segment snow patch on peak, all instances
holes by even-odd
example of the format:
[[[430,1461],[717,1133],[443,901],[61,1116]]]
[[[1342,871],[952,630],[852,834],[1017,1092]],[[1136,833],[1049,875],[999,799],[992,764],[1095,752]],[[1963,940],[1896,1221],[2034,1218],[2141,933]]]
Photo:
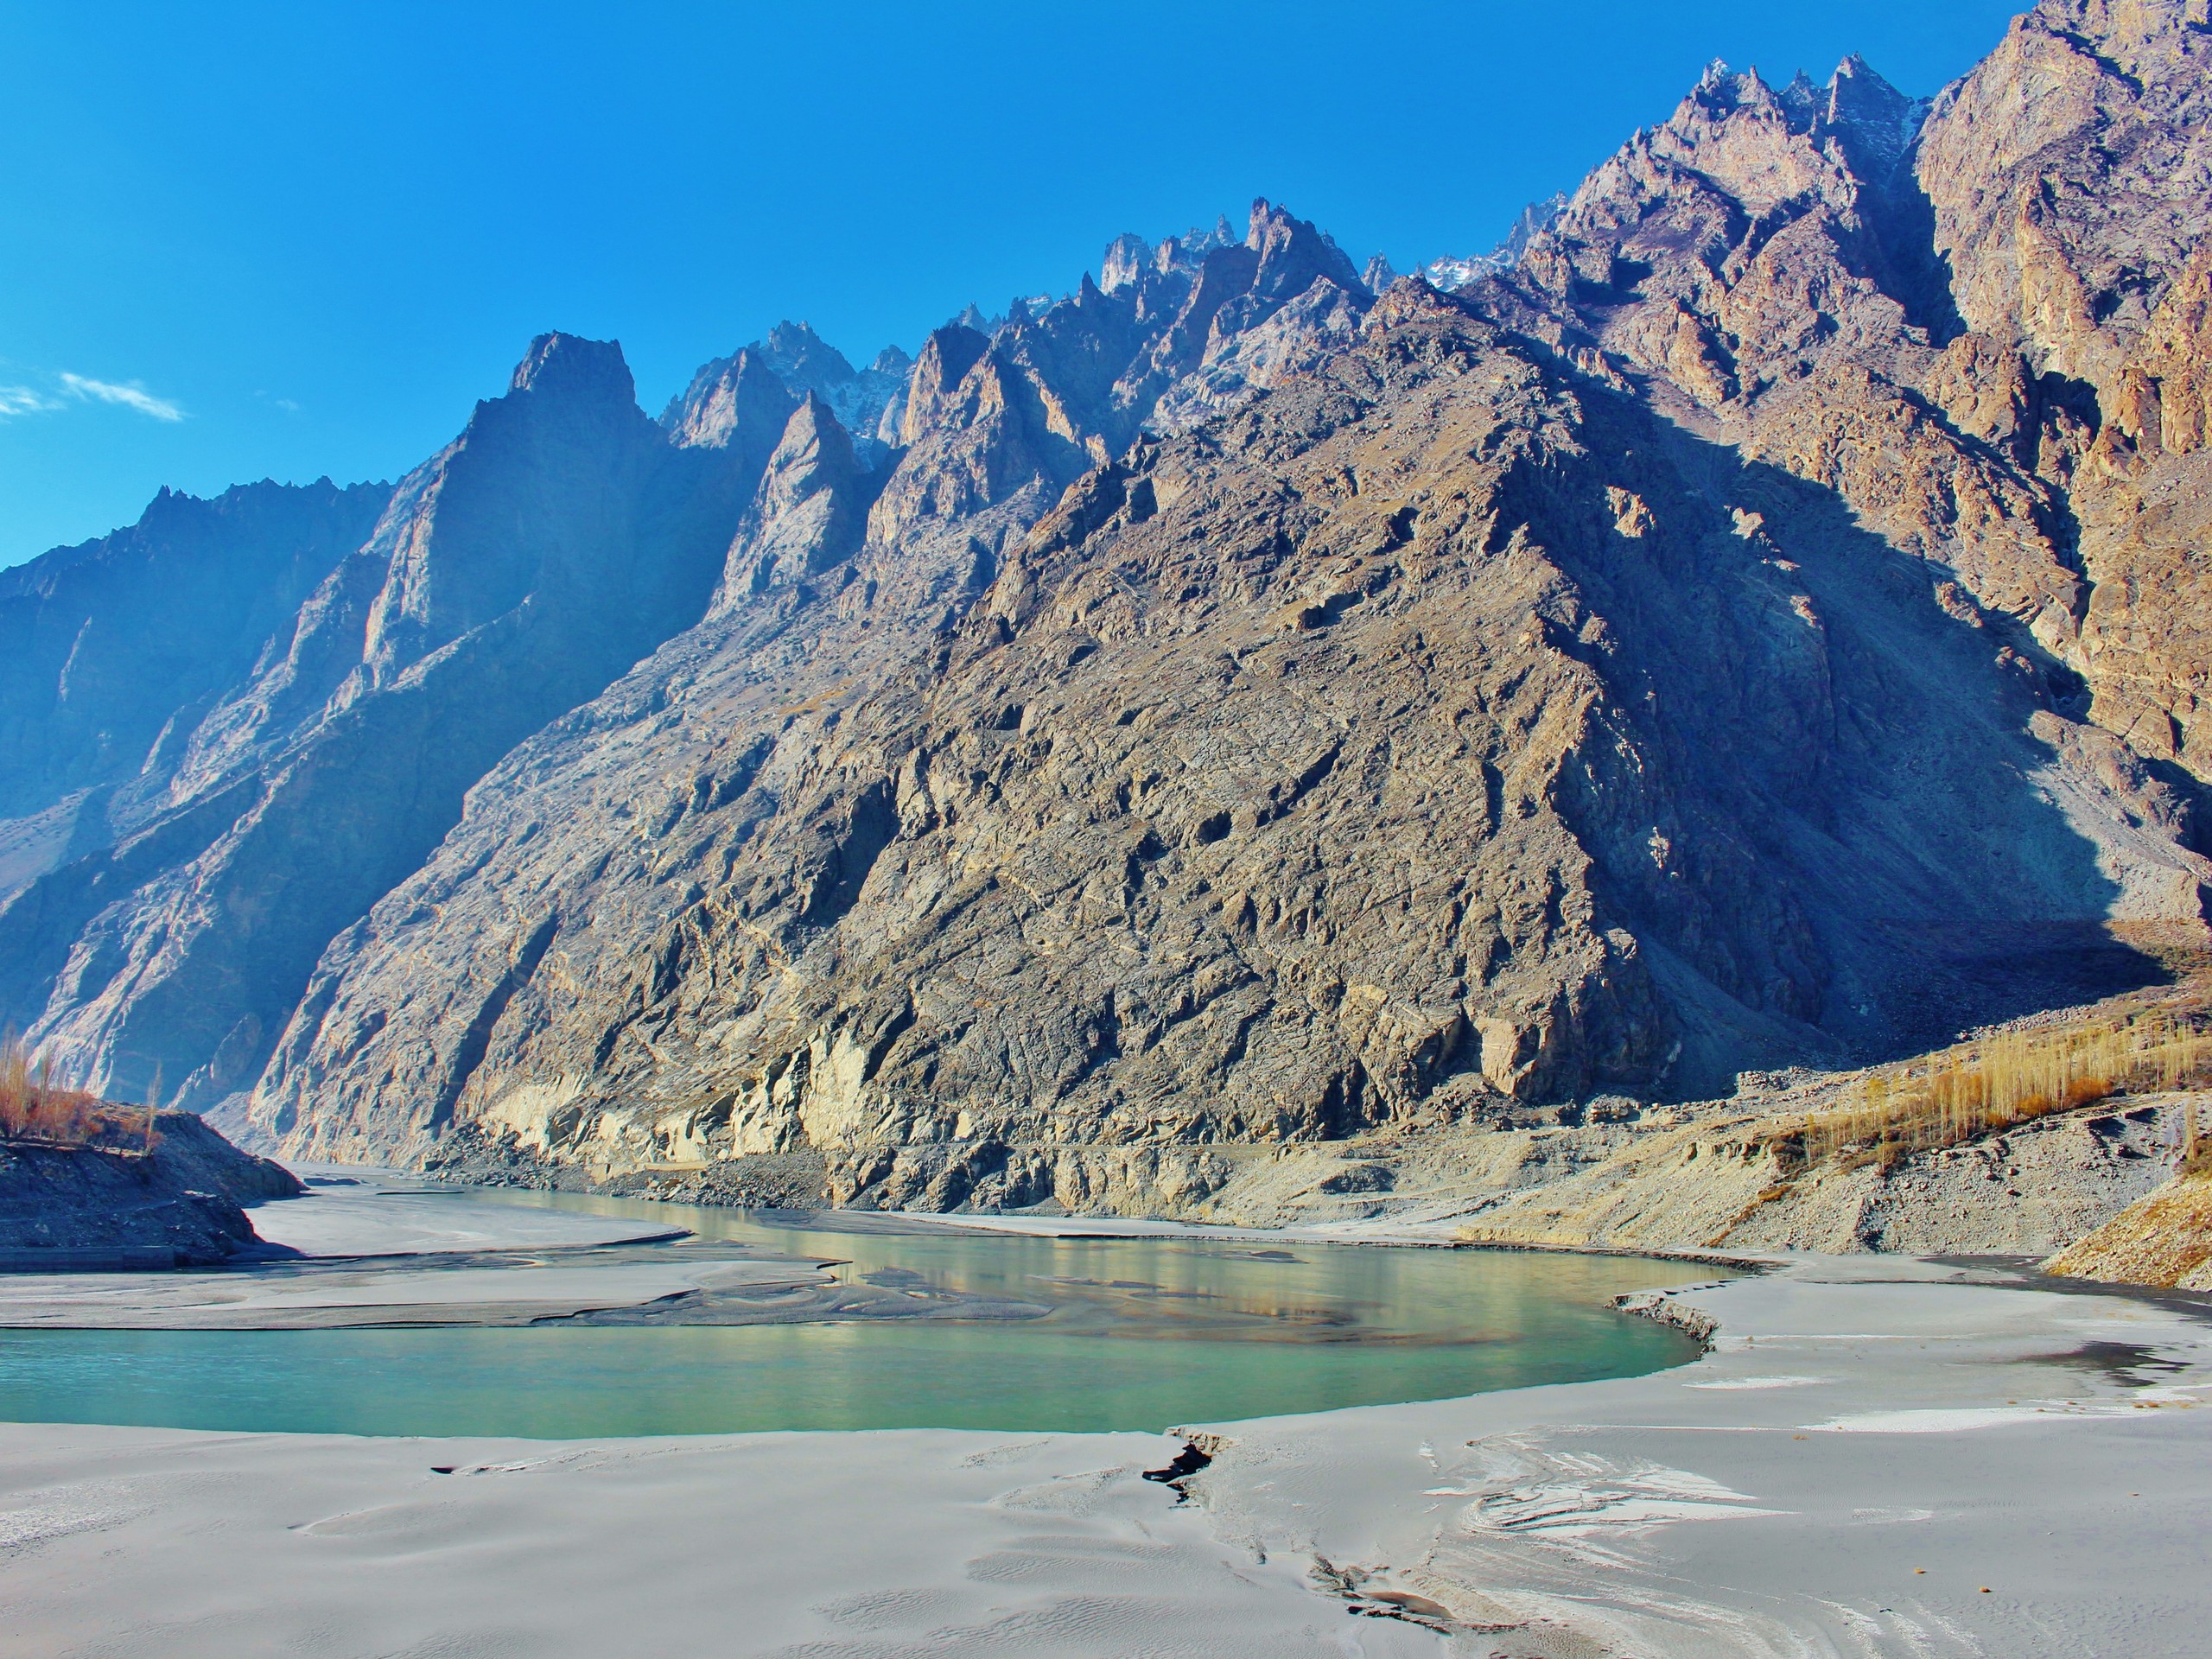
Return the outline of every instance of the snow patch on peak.
[[[1503,274],[1516,267],[1532,239],[1557,223],[1568,207],[1568,198],[1562,194],[1525,207],[1505,238],[1487,254],[1474,256],[1448,256],[1434,259],[1419,268],[1418,274],[1438,289],[1452,293],[1485,277]]]

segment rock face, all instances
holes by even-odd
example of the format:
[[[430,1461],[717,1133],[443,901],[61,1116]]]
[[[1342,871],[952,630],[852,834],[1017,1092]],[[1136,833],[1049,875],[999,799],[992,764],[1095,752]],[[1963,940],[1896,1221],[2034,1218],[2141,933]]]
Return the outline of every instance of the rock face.
[[[286,1148],[549,1183],[667,1178],[715,1197],[1198,1212],[1283,1143],[1527,1122],[1593,1096],[1709,1096],[1744,1069],[1909,1052],[1957,1029],[2144,982],[2204,938],[2199,581],[2209,416],[2202,5],[2047,0],[1964,82],[1921,103],[1850,59],[1824,86],[1710,71],[1688,98],[1452,291],[1351,264],[1320,230],[1262,200],[1243,232],[1116,241],[1069,299],[975,310],[862,372],[798,324],[705,367],[655,426],[637,411],[614,348],[550,336],[304,604],[284,645],[179,734],[158,810],[127,837],[43,871],[0,912],[0,988],[49,1040],[104,1079],[157,1058]]]
[[[1854,58],[1822,89],[1801,79],[1778,90],[1715,67],[1669,122],[1638,137],[1588,181],[1486,300],[1496,314],[1553,341],[1596,373],[1630,377],[1677,417],[1834,490],[1887,538],[1950,575],[1959,601],[2044,672],[2059,706],[2123,737],[2142,759],[2203,780],[2211,755],[2188,737],[2206,668],[2188,550],[2202,542],[2203,354],[2202,246],[2212,207],[2212,41],[2202,6],[2184,0],[2048,0],[2018,19],[1988,60],[1927,105],[1907,101]]]
[[[2204,235],[2204,205],[2212,188],[2212,137],[2203,121],[2212,100],[2212,43],[2203,5],[2193,0],[2049,0],[2017,19],[1999,48],[1967,78],[1937,100],[1920,144],[1917,173],[1933,208],[1935,246],[1951,270],[1953,301],[1964,324],[2005,346],[2026,348],[2038,373],[2088,384],[2107,413],[2131,349]]]
[[[1322,373],[1090,474],[1002,556],[996,580],[949,630],[898,641],[888,675],[866,605],[818,622],[804,657],[772,678],[658,663],[495,773],[440,855],[334,950],[256,1099],[269,1132],[325,1156],[480,1137],[601,1168],[816,1151],[837,1199],[890,1204],[1197,1203],[1223,1180],[1228,1148],[1657,1083],[1696,1089],[1745,1061],[1922,1039],[1961,1011],[2018,1012],[2005,998],[2063,995],[2036,962],[2121,901],[2094,834],[2126,858],[2126,821],[2054,803],[2042,690],[1948,616],[1914,565],[1779,468],[1754,471],[1447,306],[1409,293]],[[652,747],[665,794],[638,799],[639,747]],[[626,813],[643,832],[610,861]]]

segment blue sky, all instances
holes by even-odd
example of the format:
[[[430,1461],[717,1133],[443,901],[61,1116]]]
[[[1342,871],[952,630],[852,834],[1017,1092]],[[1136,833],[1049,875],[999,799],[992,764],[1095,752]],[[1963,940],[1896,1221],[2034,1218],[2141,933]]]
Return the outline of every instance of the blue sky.
[[[1071,287],[1118,231],[1160,236],[1268,196],[1320,223],[1357,259],[1380,249],[1401,266],[1492,245],[1523,203],[1571,186],[1637,127],[1662,119],[1711,58],[1820,78],[1853,49],[1910,93],[1934,92],[1997,41],[2014,0],[1367,1],[1366,4],[1119,0],[1111,5],[627,3],[16,3],[0,7],[0,565],[131,522],[162,484],[204,494],[246,479],[394,478],[454,435],[477,397],[496,394],[532,334],[553,327],[621,340],[652,411],[702,361],[800,316],[857,359],[919,336],[969,302]]]

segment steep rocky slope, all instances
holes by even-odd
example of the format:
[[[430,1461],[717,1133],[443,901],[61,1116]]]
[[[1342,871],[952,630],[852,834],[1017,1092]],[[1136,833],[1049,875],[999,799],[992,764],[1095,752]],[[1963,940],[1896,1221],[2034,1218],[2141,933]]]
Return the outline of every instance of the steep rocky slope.
[[[1319,229],[1262,201],[1243,232],[1115,243],[1069,298],[968,315],[861,372],[799,324],[703,368],[655,426],[637,411],[614,348],[551,336],[302,607],[289,642],[179,732],[159,810],[126,837],[43,871],[0,911],[0,1000],[103,1082],[159,1059],[290,1149],[551,1183],[658,1179],[727,1197],[1195,1211],[1228,1203],[1276,1146],[1382,1135],[1526,1136],[1593,1098],[1719,1096],[1743,1070],[1910,1052],[1959,1028],[2152,981],[2205,945],[2197,572],[2208,493],[2207,27],[2200,0],[2046,0],[1962,83],[1914,101],[1859,61],[1779,87],[1719,68],[1453,293],[1352,264]]]
[[[64,859],[108,842],[156,803],[188,733],[213,700],[255,671],[263,654],[289,632],[295,612],[339,562],[365,538],[390,494],[389,486],[367,485],[340,490],[324,480],[310,486],[243,486],[207,502],[164,491],[135,526],[0,573],[0,901]]]
[[[157,1065],[186,1076],[184,1100],[203,1105],[253,1077],[327,939],[420,862],[458,816],[464,791],[518,740],[594,692],[705,607],[737,516],[775,441],[791,400],[770,376],[764,415],[734,370],[711,389],[725,401],[670,434],[639,415],[617,348],[550,335],[536,343],[505,398],[481,404],[462,437],[401,484],[366,542],[342,559],[300,607],[284,643],[190,728],[154,810],[124,838],[43,874],[0,911],[0,1001],[97,1089],[141,1092]]]
[[[2077,1235],[2069,1246],[2043,1264],[2055,1274],[2212,1293],[2212,1172],[2198,1169],[2178,1175],[2086,1235]]]
[[[995,521],[1025,522],[1143,422],[1162,386],[1271,318],[1325,270],[1367,302],[1347,263],[1317,232],[1262,205],[1248,246],[1210,238],[1163,246],[1138,270],[1033,319],[1020,305],[988,338],[957,323],[938,332],[915,365],[893,351],[859,372],[801,324],[705,367],[657,425],[639,412],[618,347],[560,335],[537,341],[505,397],[480,405],[462,437],[401,484],[367,541],[338,562],[243,680],[211,683],[168,719],[159,766],[134,785],[135,816],[102,835],[85,835],[66,807],[20,829],[13,857],[22,885],[0,911],[0,1007],[97,1088],[140,1091],[157,1066],[185,1077],[184,1101],[206,1107],[251,1084],[324,945],[422,861],[459,817],[463,793],[521,739],[588,698],[665,640],[773,589],[772,608],[856,552],[873,510],[881,542],[929,543],[939,520],[974,521],[946,546],[953,592],[988,579]],[[938,576],[892,582],[886,609],[927,607]],[[1257,365],[1231,377],[1240,388],[1266,378]]]
[[[1716,66],[1675,113],[1595,173],[1485,301],[1500,317],[1558,343],[1597,372],[1626,378],[1678,418],[1836,492],[1893,544],[1918,555],[1957,584],[1955,607],[2037,664],[2061,703],[2121,736],[2153,769],[2175,760],[2196,779],[2209,774],[2187,732],[2207,667],[2188,550],[2202,529],[2204,357],[2202,242],[2212,188],[2212,34],[2194,0],[2048,0],[2017,20],[1990,58],[1928,104],[1909,101],[1853,58],[1822,88],[1800,79],[1779,90]]]
[[[2113,912],[2193,916],[2198,865],[2119,811],[2039,685],[1949,618],[1916,567],[1786,473],[1751,468],[1419,288],[1378,307],[1356,346],[1232,417],[1151,444],[1090,475],[1019,543],[965,617],[932,637],[884,632],[865,595],[905,571],[855,575],[845,609],[776,677],[728,644],[695,679],[666,658],[501,768],[437,858],[333,951],[256,1100],[270,1133],[323,1154],[426,1154],[444,1136],[607,1171],[645,1164],[816,1154],[840,1201],[1192,1205],[1221,1183],[1224,1146],[1344,1135],[1413,1114],[1443,1121],[1609,1088],[1709,1090],[1742,1064],[1928,1039],[1950,1021],[2069,997],[2080,936]]]

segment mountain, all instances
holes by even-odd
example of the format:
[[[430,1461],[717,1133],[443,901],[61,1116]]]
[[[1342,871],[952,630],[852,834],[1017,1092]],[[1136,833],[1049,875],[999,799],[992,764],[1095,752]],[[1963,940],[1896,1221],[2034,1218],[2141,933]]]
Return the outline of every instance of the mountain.
[[[214,697],[252,672],[316,586],[365,536],[390,496],[390,486],[365,485],[341,491],[325,480],[301,489],[264,481],[205,502],[164,490],[134,527],[0,571],[0,814],[10,828],[0,839],[0,899],[70,853],[88,851],[130,824],[175,765],[183,736]]]
[[[1421,266],[1419,273],[1429,284],[1443,291],[1457,291],[1486,276],[1502,275],[1515,268],[1535,236],[1554,226],[1567,207],[1567,199],[1563,194],[1525,208],[1504,239],[1485,256],[1439,257]],[[1368,285],[1378,289],[1389,284],[1375,278],[1389,275],[1388,261],[1382,261],[1379,270],[1372,270]]]
[[[823,401],[853,443],[871,459],[898,441],[911,359],[896,346],[887,347],[866,371],[855,371],[843,355],[819,338],[808,323],[779,323],[764,341],[757,341],[731,358],[714,360],[701,367],[685,392],[674,399],[662,417],[664,426],[680,423],[705,392],[729,373],[740,355],[767,372],[786,394],[802,397],[810,393]]]
[[[372,533],[323,577],[251,673],[170,737],[179,751],[160,791],[126,836],[43,873],[0,908],[0,996],[36,1042],[58,1048],[99,1091],[136,1093],[162,1067],[187,1103],[203,1105],[252,1081],[327,941],[423,861],[458,817],[467,789],[515,742],[601,689],[670,632],[696,619],[715,586],[729,535],[777,436],[741,398],[731,419],[664,432],[638,412],[618,349],[556,335],[536,341],[505,397],[480,405],[463,435],[394,490]]]
[[[406,1161],[489,1179],[663,1184],[726,1199],[1196,1212],[1293,1143],[1560,1123],[1602,1098],[1709,1098],[1749,1073],[1894,1057],[1995,1020],[2153,982],[2202,952],[2212,734],[2196,718],[2208,667],[2195,557],[2210,504],[2206,22],[2186,0],[2044,0],[1960,84],[1916,100],[1859,60],[1780,86],[1720,67],[1457,288],[1353,264],[1321,230],[1263,200],[1235,232],[1116,240],[1069,296],[963,315],[863,371],[797,322],[704,367],[656,423],[637,410],[617,347],[549,335],[457,442],[399,486],[358,550],[333,555],[277,645],[169,691],[149,804],[110,842],[31,828],[93,760],[10,761],[37,867],[0,911],[0,991],[9,1012],[112,1093],[161,1060],[199,1103],[294,1154]],[[36,717],[15,753],[77,755],[66,725]]]

